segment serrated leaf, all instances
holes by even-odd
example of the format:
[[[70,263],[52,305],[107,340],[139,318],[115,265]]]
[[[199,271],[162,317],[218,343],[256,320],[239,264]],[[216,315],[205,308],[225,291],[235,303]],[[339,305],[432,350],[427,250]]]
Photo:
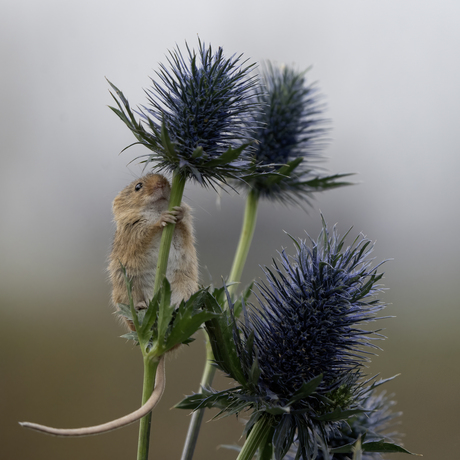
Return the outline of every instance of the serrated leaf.
[[[135,341],[137,343],[139,343],[138,336],[136,332],[135,331],[131,331],[131,332],[125,334],[120,337],[122,338]]]
[[[117,304],[118,312],[120,315],[132,321],[132,315],[131,310],[129,306],[125,304]]]
[[[213,407],[205,405],[208,398],[205,394],[197,393],[186,397],[178,403],[174,405],[174,408],[181,409],[191,410],[195,410],[201,407]]]
[[[329,176],[325,176],[321,177],[319,176],[309,180],[302,182],[302,184],[317,190],[324,190],[351,185],[355,184],[351,182],[339,181],[338,182],[335,180],[354,175],[354,173],[343,173],[341,174],[337,174]]]
[[[236,347],[233,334],[233,326],[234,320],[229,309],[223,310],[221,306],[210,293],[205,300],[205,307],[208,311],[219,312],[218,316],[206,322],[205,325],[209,337],[215,360],[219,367],[226,373],[241,384],[246,384],[246,380],[245,375],[242,369],[240,359],[236,351]]]
[[[196,410],[203,407],[212,408],[227,409],[236,400],[229,391],[225,390],[220,392],[211,391],[205,388],[202,388],[201,393],[198,393],[188,396],[174,406],[175,408],[192,410]],[[243,402],[239,402],[240,406],[244,407],[245,403]],[[231,390],[235,391],[238,387]]]
[[[145,336],[150,335],[149,340],[151,336],[151,330],[155,323],[157,319],[160,306],[160,301],[161,291],[159,291],[150,302],[148,307],[145,311],[143,320],[140,326],[140,335]]]
[[[214,313],[205,311],[197,313],[192,313],[188,311],[183,314],[180,321],[174,321],[171,331],[166,341],[165,348],[167,351],[176,345],[184,342],[192,335],[206,322],[217,315]]]

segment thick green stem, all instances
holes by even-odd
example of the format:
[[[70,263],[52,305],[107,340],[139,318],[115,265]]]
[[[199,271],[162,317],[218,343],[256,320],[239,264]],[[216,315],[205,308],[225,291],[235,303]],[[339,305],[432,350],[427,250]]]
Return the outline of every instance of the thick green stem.
[[[154,290],[153,294],[155,295],[161,288],[164,278],[166,275],[168,260],[175,224],[168,223],[163,230],[160,244],[160,248],[157,265],[155,279]],[[180,206],[185,186],[185,178],[178,174],[174,173],[171,186],[171,190],[168,210],[172,210],[176,206]]]
[[[251,190],[247,198],[242,228],[239,242],[229,277],[229,282],[239,283],[240,282],[243,271],[245,265],[252,240],[257,219],[257,211],[259,195],[257,191]],[[229,287],[230,294],[236,290],[236,284]]]
[[[204,414],[204,409],[198,410],[193,413],[191,419],[181,458],[181,460],[191,460],[193,457],[199,433]],[[214,358],[211,345],[208,338],[207,333],[203,331],[206,337],[206,349],[207,359],[200,384],[199,394],[202,392],[202,388],[210,385],[215,375],[216,367],[210,364]]]
[[[247,438],[245,443],[236,460],[252,460],[258,448],[263,446],[263,442],[267,439],[267,435],[271,430],[271,426],[272,422],[271,417],[265,415],[260,418],[253,427]]]
[[[259,452],[258,460],[272,460],[273,456],[273,447],[272,440],[274,432],[274,428],[272,427],[267,432],[260,445]]]
[[[142,405],[144,405],[151,395],[155,385],[155,378],[158,365],[158,358],[153,359],[144,355],[144,377],[143,386]],[[140,423],[138,447],[137,460],[148,460],[150,432],[151,418],[152,413],[150,413],[141,419]]]
[[[257,218],[257,209],[259,194],[253,190],[248,195],[240,238],[238,246],[229,278],[229,282],[233,282],[237,283],[240,281],[253,236]],[[190,423],[182,455],[181,460],[192,460],[205,409],[199,409],[193,413]],[[211,365],[214,359],[211,346],[208,339],[207,344],[207,359],[203,373],[199,393],[203,386],[211,386],[215,372],[215,366]],[[234,290],[235,285],[229,286],[229,291]]]
[[[154,284],[154,296],[160,289],[166,273],[168,260],[175,225],[168,223],[164,228],[162,234]],[[156,372],[158,361],[148,357],[148,355],[144,353],[144,378],[142,404],[144,404],[150,397],[154,388]],[[148,415],[142,418],[140,422],[137,460],[148,460],[151,418],[151,412]],[[173,174],[169,204],[169,210],[171,210],[176,206],[180,206],[185,186],[185,179],[177,174]]]

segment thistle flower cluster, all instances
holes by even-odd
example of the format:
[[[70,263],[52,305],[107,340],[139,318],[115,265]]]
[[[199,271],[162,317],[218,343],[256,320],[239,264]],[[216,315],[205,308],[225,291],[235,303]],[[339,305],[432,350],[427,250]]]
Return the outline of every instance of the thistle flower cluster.
[[[262,71],[258,93],[255,97],[260,106],[260,110],[253,114],[255,131],[254,137],[257,141],[254,152],[258,173],[241,185],[248,185],[262,197],[287,203],[302,204],[313,192],[348,184],[336,181],[348,174],[340,174],[332,176],[324,176],[319,173],[316,165],[321,159],[321,149],[326,145],[327,121],[322,116],[324,108],[318,89],[313,85],[306,82],[305,72],[299,72],[288,66],[278,67],[268,62]]]
[[[389,398],[383,390],[378,396],[374,390],[368,394],[362,403],[362,407],[366,412],[359,414],[339,423],[335,426],[329,427],[326,431],[326,436],[327,445],[333,452],[331,457],[326,452],[320,451],[316,460],[349,460],[353,458],[352,452],[334,452],[334,449],[339,450],[342,446],[353,444],[358,438],[365,439],[367,447],[371,443],[380,443],[384,440],[388,442],[394,442],[397,433],[389,433],[388,431],[395,423],[394,419],[400,416],[401,412],[394,412],[392,409],[396,403]],[[379,460],[383,458],[379,452],[365,452],[362,456],[362,460]],[[295,442],[286,456],[284,460],[295,460],[298,449],[297,444]]]
[[[280,262],[274,262],[273,269],[265,268],[266,282],[258,284],[259,305],[246,308],[243,299],[240,306],[231,302],[224,319],[207,321],[206,327],[210,337],[217,365],[240,385],[222,392],[206,389],[203,394],[190,396],[178,406],[183,408],[218,407],[224,413],[236,413],[253,410],[246,429],[250,430],[262,417],[270,417],[275,458],[282,459],[297,439],[298,459],[316,459],[320,447],[327,444],[329,433],[339,430],[343,421],[366,411],[363,406],[370,392],[385,381],[370,383],[372,379],[365,380],[361,370],[375,346],[371,339],[382,337],[375,332],[363,329],[362,325],[379,319],[376,315],[385,305],[375,296],[383,290],[378,283],[384,274],[377,272],[379,265],[372,267],[371,253],[373,248],[372,242],[359,235],[350,246],[345,248],[345,237],[339,237],[335,227],[330,233],[325,223],[318,239],[296,241],[296,254],[291,258],[282,250]],[[236,319],[240,308],[243,312],[243,321]]]
[[[109,82],[116,93],[117,97],[113,96],[119,108],[112,108],[138,139],[138,143],[148,148],[154,152],[144,156],[146,162],[153,162],[157,170],[164,170],[182,175],[185,179],[193,179],[203,185],[210,185],[221,182],[225,183],[228,178],[237,178],[247,173],[252,161],[246,148],[251,139],[251,129],[248,123],[248,114],[257,113],[258,104],[253,97],[257,77],[249,75],[253,66],[245,61],[241,62],[242,55],[225,59],[222,48],[215,52],[200,41],[198,53],[187,46],[187,54],[185,58],[179,49],[170,51],[168,58],[169,68],[161,63],[157,76],[158,80],[152,79],[152,87],[145,91],[149,104],[142,106],[135,112],[141,117],[142,121],[137,120],[127,100],[121,91]]]

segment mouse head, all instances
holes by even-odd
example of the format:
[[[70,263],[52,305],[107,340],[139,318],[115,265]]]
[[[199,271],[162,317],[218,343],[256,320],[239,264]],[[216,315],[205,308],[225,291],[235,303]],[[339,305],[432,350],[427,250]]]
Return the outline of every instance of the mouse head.
[[[170,195],[170,185],[168,180],[162,175],[152,173],[135,180],[121,191],[117,196],[113,202],[113,212],[116,220],[130,217],[156,207],[160,205],[163,201],[167,203]]]

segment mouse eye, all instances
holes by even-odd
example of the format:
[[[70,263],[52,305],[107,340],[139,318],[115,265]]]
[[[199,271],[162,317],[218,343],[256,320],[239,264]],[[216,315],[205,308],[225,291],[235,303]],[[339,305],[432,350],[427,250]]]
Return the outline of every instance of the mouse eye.
[[[137,183],[135,187],[135,191],[139,191],[143,186],[143,184],[144,183],[141,182]]]

